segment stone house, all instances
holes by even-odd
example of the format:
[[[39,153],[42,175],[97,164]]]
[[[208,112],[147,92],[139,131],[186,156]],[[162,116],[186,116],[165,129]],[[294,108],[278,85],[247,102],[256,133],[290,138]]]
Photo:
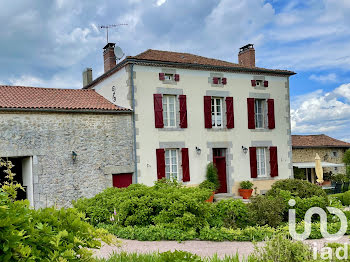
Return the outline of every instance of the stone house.
[[[342,161],[345,151],[350,148],[350,143],[335,139],[331,137],[322,134],[320,135],[292,135],[293,161],[293,166],[297,168],[305,169],[307,178],[309,181],[314,182],[315,180],[315,160],[316,152],[320,156],[324,172],[332,172],[333,174],[340,173],[345,174],[345,167]]]
[[[110,43],[104,47],[104,65],[105,73],[94,80],[85,82],[84,89],[94,90],[114,104],[133,110],[134,146],[135,171],[132,178],[133,183],[143,183],[151,186],[156,179],[173,177],[187,185],[197,185],[205,179],[205,171],[207,163],[214,162],[218,168],[221,185],[219,192],[237,194],[240,181],[251,180],[260,192],[267,190],[275,180],[292,177],[292,160],[289,88],[289,77],[296,73],[290,71],[260,68],[255,66],[255,51],[252,44],[241,48],[238,57],[238,64],[190,54],[156,50],[148,50],[136,56],[129,56],[117,64],[113,50],[116,44]],[[90,69],[84,73],[84,79],[92,79]]]
[[[128,109],[113,104],[93,90],[52,89],[15,86],[0,86],[0,157],[11,160],[15,166],[16,180],[22,183],[26,188],[26,192],[22,194],[21,198],[28,198],[32,206],[37,208],[55,205],[60,207],[69,206],[72,200],[82,197],[91,197],[117,182],[115,178],[118,174],[123,175],[134,172],[133,158],[132,111]],[[1,173],[0,182],[5,179]]]

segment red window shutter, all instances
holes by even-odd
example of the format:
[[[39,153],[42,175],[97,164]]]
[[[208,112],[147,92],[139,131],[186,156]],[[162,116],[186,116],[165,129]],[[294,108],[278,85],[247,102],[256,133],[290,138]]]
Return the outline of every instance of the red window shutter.
[[[163,117],[162,100],[162,95],[160,94],[154,94],[154,107],[155,123],[155,127],[158,128],[163,128],[164,126]]]
[[[230,128],[234,128],[234,112],[233,101],[233,97],[226,97],[226,108],[227,124],[227,128],[230,129]]]
[[[264,81],[264,87],[268,87],[268,81]]]
[[[251,147],[249,148],[250,156],[250,164],[251,174],[251,178],[257,178],[257,162],[256,147]]]
[[[157,167],[157,179],[159,180],[163,178],[165,178],[165,150],[163,149],[156,149]]]
[[[175,74],[174,79],[176,80],[174,81],[179,81],[180,79],[180,78],[179,74]]]
[[[247,98],[247,102],[248,116],[248,129],[255,129],[255,99],[253,98]]]
[[[227,84],[227,78],[222,78],[222,84],[225,85]]]
[[[180,127],[183,128],[187,128],[187,108],[186,95],[180,95],[179,98],[180,116]]]
[[[212,123],[211,106],[211,96],[204,96],[204,114],[205,124],[205,128],[212,128]]]
[[[251,84],[252,86],[256,86],[256,80],[251,80]]]
[[[218,78],[217,77],[213,77],[213,84],[218,84]]]
[[[183,182],[187,182],[190,181],[189,161],[188,149],[189,148],[183,148],[181,149],[182,153],[182,162],[183,178]]]
[[[274,103],[274,99],[268,99],[267,104],[268,102],[268,128],[270,129],[274,129],[275,127],[275,116]]]
[[[163,80],[161,81],[165,80],[165,73],[159,73],[159,80]]]
[[[270,150],[270,163],[271,177],[275,177],[278,176],[278,162],[277,151],[277,147],[272,147],[271,145]]]

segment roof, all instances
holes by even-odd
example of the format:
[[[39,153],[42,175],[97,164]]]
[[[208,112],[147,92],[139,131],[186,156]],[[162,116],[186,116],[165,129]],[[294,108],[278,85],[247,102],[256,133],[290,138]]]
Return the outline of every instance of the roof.
[[[94,81],[84,88],[90,88],[101,81],[119,70],[128,64],[136,64],[156,66],[166,66],[171,67],[195,69],[219,71],[236,72],[243,72],[248,73],[282,75],[287,76],[296,74],[295,72],[286,70],[273,69],[269,69],[257,67],[250,67],[226,61],[185,53],[166,51],[149,49],[135,56],[128,56],[109,71],[94,80]]]
[[[323,134],[319,134],[321,135],[292,135],[292,147],[295,148],[307,148],[314,147],[312,148],[329,147],[335,147],[350,148],[350,143],[349,143],[339,140],[333,138]]]
[[[296,163],[293,163],[294,168],[295,167],[302,168],[315,168],[316,164],[315,162],[300,162]],[[345,165],[343,164],[339,164],[327,162],[321,162],[321,166],[324,167],[342,167]]]
[[[44,88],[20,86],[14,86],[0,85],[0,110],[10,109],[35,110],[48,110],[46,109],[55,110],[96,111],[112,112],[113,111],[131,111],[128,109],[117,106],[110,102],[99,94],[94,90],[72,89],[64,89]]]

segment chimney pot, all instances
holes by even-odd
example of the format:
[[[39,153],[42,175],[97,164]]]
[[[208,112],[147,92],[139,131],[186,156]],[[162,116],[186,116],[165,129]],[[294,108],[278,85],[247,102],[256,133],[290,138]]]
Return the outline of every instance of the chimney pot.
[[[83,78],[83,87],[84,87],[88,85],[92,82],[93,78],[92,73],[92,68],[86,68],[83,72],[82,74]]]
[[[240,48],[240,50],[238,54],[238,61],[239,65],[240,65],[253,68],[254,66],[255,68],[255,50],[253,46],[253,44],[248,44]]]
[[[103,48],[104,66],[104,70],[105,74],[107,72],[116,66],[116,58],[114,52],[115,43],[109,43]]]

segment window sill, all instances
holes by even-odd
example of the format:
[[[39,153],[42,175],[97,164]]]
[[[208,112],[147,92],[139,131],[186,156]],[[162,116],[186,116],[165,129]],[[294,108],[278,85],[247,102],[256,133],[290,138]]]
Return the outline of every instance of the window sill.
[[[211,128],[206,128],[210,133],[210,131],[213,132],[224,132],[232,130],[233,129],[223,128],[213,127]]]
[[[253,132],[271,132],[272,130],[273,129],[263,128],[257,128],[255,129],[249,129]]]
[[[177,81],[173,80],[162,80],[160,81],[164,84],[177,85]]]
[[[164,131],[184,131],[185,128],[177,128],[179,127],[174,128],[168,127],[163,127],[165,128],[160,128],[157,130]]]
[[[253,181],[256,181],[263,180],[261,181],[266,180],[274,180],[275,178],[276,177],[271,177],[265,176],[267,177],[262,177],[252,178]]]

